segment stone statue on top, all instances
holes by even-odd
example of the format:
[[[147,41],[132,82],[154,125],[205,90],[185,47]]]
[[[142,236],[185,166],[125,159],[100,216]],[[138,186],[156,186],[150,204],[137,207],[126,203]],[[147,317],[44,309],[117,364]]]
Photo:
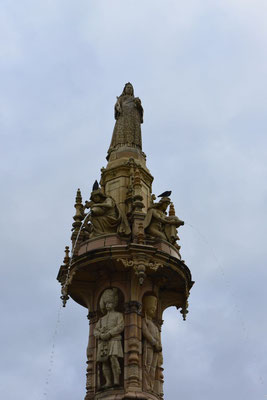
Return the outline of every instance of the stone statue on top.
[[[130,82],[125,84],[122,94],[118,98],[115,107],[115,117],[116,121],[114,129],[110,146],[108,152],[108,158],[112,151],[117,149],[122,146],[133,147],[142,150],[141,129],[141,125],[143,122],[143,109],[141,104],[141,100],[137,97],[134,97],[134,88]]]

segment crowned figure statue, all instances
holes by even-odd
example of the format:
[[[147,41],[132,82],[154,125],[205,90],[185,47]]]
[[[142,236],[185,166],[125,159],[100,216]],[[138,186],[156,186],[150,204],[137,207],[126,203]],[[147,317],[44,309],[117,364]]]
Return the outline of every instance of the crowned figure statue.
[[[139,98],[134,96],[134,89],[131,83],[127,82],[125,85],[122,94],[118,97],[115,106],[115,117],[116,121],[114,129],[110,146],[108,152],[108,158],[112,151],[117,149],[123,146],[137,148],[142,150],[141,129],[141,125],[143,122],[143,109]]]

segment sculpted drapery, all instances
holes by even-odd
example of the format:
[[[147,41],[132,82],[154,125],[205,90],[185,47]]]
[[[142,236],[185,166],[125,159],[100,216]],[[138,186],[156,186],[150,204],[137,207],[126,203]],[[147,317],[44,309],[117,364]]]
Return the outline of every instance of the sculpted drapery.
[[[123,211],[119,209],[114,200],[110,197],[102,193],[100,189],[92,191],[91,195],[90,202],[86,202],[85,208],[91,208],[91,213],[87,221],[90,223],[89,235],[90,239],[99,236],[111,233],[118,233],[124,235],[129,235],[131,231],[126,217]]]
[[[134,91],[133,87],[131,83],[127,83],[124,88],[123,92],[117,99],[115,106],[115,117],[116,121],[111,142],[110,147],[108,151],[108,155],[114,150],[122,146],[134,147],[142,150],[141,129],[141,123],[143,123],[143,110],[140,99],[134,96]]]
[[[154,296],[146,296],[143,301],[143,307],[145,315],[142,322],[143,346],[144,385],[146,389],[154,391],[155,387],[155,378],[156,370],[162,363],[162,350],[160,337],[160,333],[159,329],[153,321],[154,316],[155,317],[157,306],[157,298]]]
[[[108,342],[99,340],[99,343],[97,355],[97,361],[103,362],[103,360],[107,361],[108,357],[113,356],[119,357],[123,358],[123,352],[121,342],[121,337],[120,333],[124,330],[124,323],[122,314],[118,312],[113,311],[113,312],[106,315],[99,320],[94,331],[95,337],[100,338],[102,334],[108,334],[109,336]]]
[[[118,303],[118,298],[117,289],[114,288],[105,290],[100,299],[100,307],[103,314],[106,314],[99,319],[94,330],[94,335],[98,341],[96,361],[101,367],[105,382],[103,388],[107,388],[119,385],[121,372],[120,364],[118,359],[124,357],[122,345],[122,333],[124,329],[124,323],[123,314],[114,310]],[[98,386],[100,386],[100,382],[98,382]]]
[[[179,248],[176,242],[179,238],[177,234],[177,228],[185,223],[176,216],[167,216],[166,211],[170,203],[170,199],[164,196],[160,201],[149,208],[147,214],[145,218],[144,223],[145,232],[153,237],[155,237],[166,240]]]

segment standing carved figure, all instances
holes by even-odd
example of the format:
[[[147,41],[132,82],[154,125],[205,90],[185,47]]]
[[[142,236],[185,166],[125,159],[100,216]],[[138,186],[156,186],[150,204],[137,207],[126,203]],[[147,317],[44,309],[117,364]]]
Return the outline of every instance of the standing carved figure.
[[[143,109],[141,104],[141,100],[137,97],[134,97],[134,90],[132,84],[128,82],[125,85],[122,93],[117,99],[115,106],[115,117],[116,121],[110,146],[108,152],[108,158],[112,151],[122,146],[134,147],[142,150],[141,129],[141,125],[143,122]]]
[[[121,372],[120,364],[118,358],[123,358],[122,339],[121,333],[124,331],[124,325],[123,314],[115,311],[115,309],[118,303],[118,296],[117,289],[114,288],[105,290],[100,299],[100,308],[104,316],[98,321],[94,330],[94,335],[98,340],[96,361],[98,362],[98,367],[102,366],[102,370],[105,381],[103,388],[108,388],[114,386],[118,386]],[[98,379],[99,385],[100,387],[100,379]]]
[[[142,324],[143,342],[143,355],[144,377],[144,385],[146,389],[150,390],[154,390],[155,386],[155,382],[156,368],[162,364],[162,354],[161,356],[162,349],[160,337],[160,333],[159,329],[153,321],[154,316],[155,317],[157,306],[157,298],[154,296],[146,296],[143,302],[144,316]]]

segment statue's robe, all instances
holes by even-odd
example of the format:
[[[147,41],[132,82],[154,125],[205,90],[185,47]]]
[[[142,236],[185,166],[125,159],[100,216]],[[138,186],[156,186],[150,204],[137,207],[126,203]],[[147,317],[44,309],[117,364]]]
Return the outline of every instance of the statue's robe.
[[[148,318],[144,318],[142,322],[143,344],[143,358],[145,385],[147,389],[153,390],[156,371],[156,368],[160,365],[162,357],[160,352],[155,349],[155,343],[160,344],[160,333],[158,328],[154,322]]]
[[[141,124],[143,121],[143,109],[140,103],[136,103],[134,96],[127,95],[123,95],[119,97],[118,102],[120,106],[120,111],[116,110],[116,105],[115,108],[115,117],[116,121],[109,150],[108,149],[108,153],[122,146],[134,147],[138,148],[142,150],[141,128]]]
[[[90,221],[92,225],[92,229],[90,237],[91,238],[111,233],[117,233],[127,235],[131,233],[130,227],[125,214],[115,203],[115,202],[111,197],[107,197],[103,203],[98,203],[97,206],[92,205],[91,207],[92,213],[90,217]],[[105,204],[109,203],[110,208],[106,208]]]

